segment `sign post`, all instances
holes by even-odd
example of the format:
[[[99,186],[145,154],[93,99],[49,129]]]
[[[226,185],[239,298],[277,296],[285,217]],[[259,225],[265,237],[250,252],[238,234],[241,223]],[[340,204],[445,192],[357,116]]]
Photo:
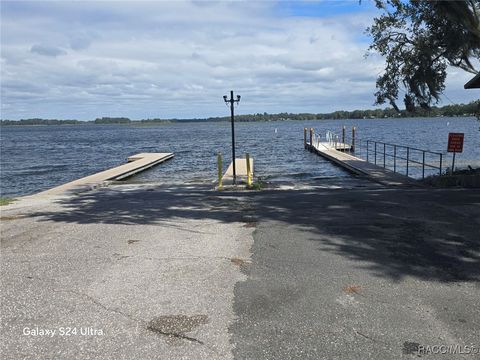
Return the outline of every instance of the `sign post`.
[[[451,173],[455,172],[454,171],[455,161],[455,156],[457,152],[460,153],[463,151],[464,135],[464,133],[449,133],[448,142],[448,152],[453,152]]]

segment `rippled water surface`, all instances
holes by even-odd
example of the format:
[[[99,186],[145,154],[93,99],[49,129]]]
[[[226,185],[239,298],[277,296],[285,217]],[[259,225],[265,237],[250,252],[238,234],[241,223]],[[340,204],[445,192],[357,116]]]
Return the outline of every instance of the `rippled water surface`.
[[[229,122],[216,123],[192,123],[151,126],[119,125],[7,126],[1,127],[1,196],[16,196],[34,193],[105,169],[125,163],[127,157],[140,152],[175,152],[175,158],[136,176],[128,181],[173,183],[196,182],[213,182],[216,177],[216,152],[223,152],[225,169],[231,158],[231,135]],[[312,127],[322,134],[329,129],[340,133],[342,125],[347,126],[349,133],[352,126],[356,126],[358,137],[364,139],[373,139],[445,153],[448,132],[465,132],[464,153],[457,155],[457,165],[462,166],[480,166],[480,123],[472,118],[438,118],[434,119],[402,119],[326,121],[291,121],[236,124],[237,158],[248,151],[255,159],[255,174],[270,182],[305,182],[328,178],[347,179],[349,174],[319,157],[303,150],[303,127]],[[451,159],[449,154],[444,164],[449,164]]]

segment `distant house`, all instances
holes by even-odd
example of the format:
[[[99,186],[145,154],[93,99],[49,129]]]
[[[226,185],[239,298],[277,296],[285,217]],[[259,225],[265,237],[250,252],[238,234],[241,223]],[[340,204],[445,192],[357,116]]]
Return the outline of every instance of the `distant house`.
[[[480,88],[480,73],[478,73],[478,74],[464,85],[464,87],[465,89]]]

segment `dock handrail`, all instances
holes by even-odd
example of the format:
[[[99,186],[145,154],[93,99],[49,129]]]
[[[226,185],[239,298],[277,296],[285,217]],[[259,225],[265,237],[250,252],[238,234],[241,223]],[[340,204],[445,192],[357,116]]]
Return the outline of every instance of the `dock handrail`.
[[[421,178],[424,179],[427,171],[430,169],[436,170],[435,173],[442,175],[444,155],[443,153],[422,149],[410,146],[396,144],[373,140],[365,140],[356,138],[356,147],[355,152],[357,156],[367,161],[391,170],[396,173],[402,172],[401,170],[403,167],[405,176],[415,177],[410,168],[416,166],[421,168]]]
[[[421,167],[421,178],[424,179],[427,170],[436,170],[435,173],[442,175],[444,157],[443,153],[407,146],[373,140],[364,140],[355,136],[354,138],[343,131],[340,145],[351,144],[350,148],[343,149],[343,151],[348,150],[352,151],[357,157],[362,158],[367,161],[391,170],[395,173],[403,173],[407,176],[414,177],[416,172],[410,170],[414,167]],[[336,149],[340,141],[339,135],[332,131],[326,131],[325,136],[325,141],[332,147]],[[313,144],[320,145],[320,136],[313,132]],[[420,175],[417,171],[415,175]]]
[[[335,133],[331,131],[327,130],[326,133],[326,139],[330,146],[337,148],[336,147],[339,141],[339,136]]]

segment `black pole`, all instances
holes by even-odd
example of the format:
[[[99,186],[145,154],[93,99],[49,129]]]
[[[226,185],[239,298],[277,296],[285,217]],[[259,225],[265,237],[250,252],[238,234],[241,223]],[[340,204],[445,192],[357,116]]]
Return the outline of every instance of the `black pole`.
[[[236,166],[235,147],[235,143],[234,122],[234,104],[233,89],[230,93],[230,99],[231,117],[232,147],[232,154],[233,174],[233,184],[236,184]]]
[[[454,172],[455,162],[455,157],[456,153],[454,150],[452,160],[452,165],[451,174],[455,173]]]

